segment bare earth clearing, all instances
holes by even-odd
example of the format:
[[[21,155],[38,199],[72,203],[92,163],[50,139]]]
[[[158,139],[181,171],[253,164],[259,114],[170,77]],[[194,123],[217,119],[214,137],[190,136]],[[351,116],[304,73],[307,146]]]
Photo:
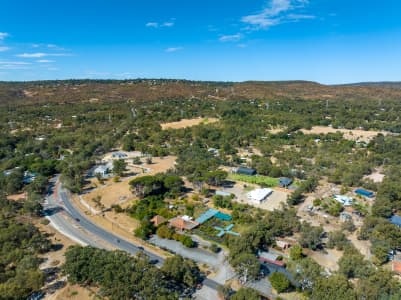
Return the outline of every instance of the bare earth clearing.
[[[235,195],[234,201],[241,202],[239,203],[244,203],[266,210],[272,211],[278,209],[280,209],[282,205],[286,203],[287,198],[290,193],[290,191],[277,187],[273,189],[273,193],[269,196],[263,202],[259,204],[248,201],[247,194],[248,192],[253,189],[259,188],[259,186],[251,184],[246,184],[248,188],[244,189],[244,183],[236,183],[233,187],[229,188],[224,188],[224,191],[231,193]]]
[[[161,126],[163,130],[170,129],[178,129],[195,126],[203,123],[205,124],[209,124],[217,122],[219,120],[216,118],[197,118],[193,119],[183,119],[179,121],[175,122],[163,123]]]
[[[54,294],[50,295],[48,295],[44,298],[47,300],[87,300],[98,299],[95,293],[88,289],[84,287],[77,285],[72,285],[68,283],[67,284],[67,285],[61,289],[57,290]]]
[[[305,134],[321,134],[336,133],[338,132],[343,133],[344,138],[347,139],[357,141],[368,142],[378,135],[380,133],[384,135],[388,135],[390,133],[383,131],[369,131],[356,129],[352,130],[346,129],[336,129],[331,127],[321,126],[315,126],[310,129],[311,130],[301,129],[301,131]]]
[[[123,178],[118,182],[113,182],[113,179],[106,180],[102,186],[97,179],[92,179],[86,188],[96,187],[81,196],[73,196],[74,205],[86,214],[89,219],[96,224],[118,235],[127,240],[139,243],[151,251],[156,252],[162,256],[166,256],[166,252],[158,248],[152,246],[144,242],[140,239],[134,237],[133,232],[139,225],[138,221],[124,213],[116,213],[112,210],[101,213],[99,211],[110,208],[113,205],[119,205],[123,208],[127,207],[137,200],[130,190],[129,181],[138,176],[149,175],[165,172],[169,169],[173,168],[175,163],[176,157],[172,156],[168,156],[163,158],[156,157],[152,158],[152,164],[148,164],[144,163],[139,166],[132,165],[132,161],[127,160],[128,166],[128,173],[133,171],[138,175]],[[100,197],[100,202],[104,207],[100,207],[92,200]],[[140,168],[146,169],[147,173],[139,172]],[[99,213],[94,213],[95,210]]]

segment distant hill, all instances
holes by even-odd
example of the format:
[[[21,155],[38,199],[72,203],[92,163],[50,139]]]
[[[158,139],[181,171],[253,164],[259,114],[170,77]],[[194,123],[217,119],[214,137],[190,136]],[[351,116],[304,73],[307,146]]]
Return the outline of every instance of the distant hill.
[[[401,99],[401,83],[364,83],[332,86],[306,81],[277,81],[215,82],[157,79],[137,79],[133,80],[72,80],[50,81],[18,82],[0,82],[0,104],[19,103],[36,103],[57,102],[61,103],[82,102],[113,101],[146,101],[179,98],[214,99],[223,101],[229,99],[249,100],[254,99],[280,99],[289,98],[297,100],[320,99],[334,99],[338,100],[347,99],[361,100],[372,99]]]
[[[386,81],[382,82],[367,82],[355,83],[343,85],[341,86],[354,86],[371,87],[377,87],[388,88],[401,89],[401,82],[397,82]]]

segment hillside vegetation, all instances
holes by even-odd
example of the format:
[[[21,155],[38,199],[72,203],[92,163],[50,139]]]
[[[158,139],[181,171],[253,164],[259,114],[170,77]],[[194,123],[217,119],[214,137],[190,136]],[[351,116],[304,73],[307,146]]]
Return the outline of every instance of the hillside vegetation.
[[[304,81],[262,82],[252,82],[254,81],[236,83],[232,82],[202,82],[178,80],[152,80],[138,79],[121,81],[111,80],[75,80],[53,81],[42,81],[21,83],[15,82],[0,82],[0,102],[5,103],[26,102],[24,103],[53,102],[61,103],[80,102],[115,101],[143,101],[176,98],[194,98],[223,100],[238,99],[282,99],[290,97],[294,99],[354,99],[358,100],[375,99],[401,99],[401,89],[387,88],[395,86],[390,84],[369,84],[334,86],[322,85],[317,83]]]

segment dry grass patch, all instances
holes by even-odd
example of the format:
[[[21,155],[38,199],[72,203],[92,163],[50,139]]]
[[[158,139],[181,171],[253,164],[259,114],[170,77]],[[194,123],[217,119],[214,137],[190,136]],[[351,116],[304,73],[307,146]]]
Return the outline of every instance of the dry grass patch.
[[[68,283],[67,284],[67,285],[53,294],[45,297],[46,300],[85,300],[102,299],[98,297],[97,297],[94,291],[90,290],[87,288],[77,285],[72,285]]]
[[[301,129],[301,131],[305,134],[322,134],[335,133],[339,132],[343,134],[344,138],[349,140],[358,141],[368,142],[378,135],[380,133],[384,135],[388,135],[388,132],[382,131],[369,131],[357,129],[352,130],[348,129],[338,129],[326,126],[314,126],[309,130],[305,129]]]
[[[163,130],[170,129],[178,129],[195,126],[201,124],[209,124],[217,122],[219,120],[216,118],[195,118],[193,119],[183,119],[179,121],[176,122],[162,123],[161,126]]]

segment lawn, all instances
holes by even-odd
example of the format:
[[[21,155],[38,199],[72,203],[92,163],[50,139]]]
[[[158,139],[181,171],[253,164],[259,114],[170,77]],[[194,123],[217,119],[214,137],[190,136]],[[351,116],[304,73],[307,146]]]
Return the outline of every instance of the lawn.
[[[252,184],[256,184],[267,187],[273,187],[278,186],[279,182],[279,180],[280,179],[267,176],[258,175],[254,176],[249,175],[233,174],[229,174],[228,179],[236,181],[239,181],[248,183]]]

